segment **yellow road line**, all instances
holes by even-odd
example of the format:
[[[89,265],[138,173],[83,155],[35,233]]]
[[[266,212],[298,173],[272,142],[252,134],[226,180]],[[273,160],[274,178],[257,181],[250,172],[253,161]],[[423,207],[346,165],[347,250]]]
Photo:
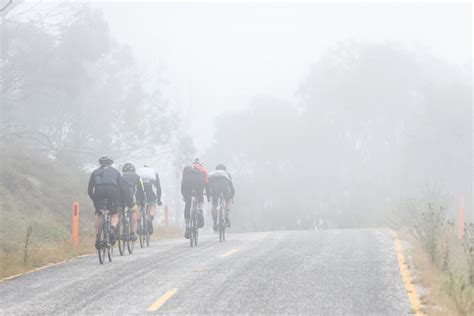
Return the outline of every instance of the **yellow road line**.
[[[233,249],[223,254],[221,257],[227,257],[235,253],[240,249],[236,248],[234,249]]]
[[[404,256],[400,241],[395,234],[394,236],[395,250],[402,280],[412,309],[416,315],[424,315],[421,310],[421,304],[416,292],[415,286],[413,285],[409,270],[406,264],[405,256]]]
[[[152,311],[150,312],[156,311],[164,305],[170,298],[176,294],[177,290],[176,288],[169,290],[163,295],[159,298],[152,304],[148,307],[147,311]]]

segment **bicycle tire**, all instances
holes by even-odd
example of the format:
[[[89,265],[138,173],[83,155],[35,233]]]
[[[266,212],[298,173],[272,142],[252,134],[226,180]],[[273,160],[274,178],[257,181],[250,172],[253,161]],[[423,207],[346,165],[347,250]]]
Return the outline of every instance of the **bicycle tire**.
[[[106,247],[102,246],[103,241],[107,240],[106,239],[105,231],[103,227],[103,223],[101,223],[99,229],[99,239],[98,239],[101,246],[100,249],[97,250],[100,264],[104,264],[105,260],[106,252]]]
[[[121,215],[120,214],[117,232],[117,240],[119,251],[120,256],[123,256],[125,253],[125,242],[126,242],[124,238],[125,232],[125,223],[123,217],[125,216]]]
[[[140,226],[139,224],[140,230],[140,247],[143,248],[144,248],[145,244],[145,237],[144,233],[145,229],[143,221],[144,215],[143,217],[143,213],[142,216],[140,218]]]
[[[129,239],[128,240],[127,247],[129,254],[132,254],[134,249],[135,243],[135,241],[129,238]],[[132,215],[130,211],[128,214],[129,219],[128,223],[129,233],[129,237],[131,236],[131,231],[132,225],[131,227],[132,221]]]
[[[112,262],[113,258],[114,246],[110,244],[109,246],[108,244],[107,250],[107,254],[109,262]]]
[[[194,241],[194,246],[197,247],[198,241],[197,243],[198,239],[198,234],[197,217],[197,212],[195,212],[194,221],[193,220],[194,228],[194,239],[193,237]]]
[[[143,216],[144,229],[145,233],[144,238],[144,248],[145,246],[148,247],[149,245],[149,239],[148,224],[149,224],[146,216]]]

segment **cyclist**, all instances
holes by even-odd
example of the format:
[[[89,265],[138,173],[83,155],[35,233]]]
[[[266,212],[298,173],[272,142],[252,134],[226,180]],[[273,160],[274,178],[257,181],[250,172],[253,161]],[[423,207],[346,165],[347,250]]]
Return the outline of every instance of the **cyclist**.
[[[212,214],[214,225],[213,227],[214,231],[217,231],[217,207],[220,193],[222,193],[225,201],[225,222],[227,227],[230,227],[231,225],[229,216],[231,203],[231,199],[233,199],[235,192],[231,175],[223,164],[217,165],[215,170],[211,171],[209,174],[209,184],[211,192],[212,202]]]
[[[161,197],[162,193],[159,176],[155,169],[151,167],[147,164],[146,164],[136,172],[141,178],[143,182],[147,205],[147,209],[149,216],[148,233],[153,235],[153,220],[156,214],[157,207],[162,205]]]
[[[109,156],[104,156],[99,159],[100,167],[92,172],[89,182],[88,189],[88,193],[94,204],[96,217],[96,221],[95,225],[96,231],[96,240],[95,247],[99,250],[101,246],[99,240],[99,230],[102,223],[103,216],[102,212],[106,209],[110,211],[111,219],[111,228],[110,235],[111,243],[114,244],[116,240],[115,231],[119,220],[117,212],[120,201],[120,188],[122,185],[122,180],[120,172],[116,169],[112,167],[113,161]]]
[[[137,214],[139,205],[143,205],[145,201],[145,195],[143,182],[139,175],[136,174],[135,166],[131,163],[125,163],[122,167],[122,174],[123,184],[121,189],[122,203],[122,207],[128,207],[131,212],[131,230],[132,232],[130,237],[134,241],[138,239],[136,233],[138,217]]]
[[[186,166],[183,170],[181,190],[185,204],[184,214],[186,226],[185,238],[189,239],[190,235],[190,231],[188,227],[190,218],[190,213],[193,191],[195,191],[198,204],[198,227],[201,228],[204,226],[203,205],[204,201],[203,196],[205,188],[208,202],[210,201],[210,194],[208,180],[208,173],[202,162],[199,158],[196,158],[191,166]]]

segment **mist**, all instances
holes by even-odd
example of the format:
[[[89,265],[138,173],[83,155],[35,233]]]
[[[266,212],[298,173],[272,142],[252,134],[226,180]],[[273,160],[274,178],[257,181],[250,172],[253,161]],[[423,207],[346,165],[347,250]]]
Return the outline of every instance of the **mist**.
[[[176,221],[182,217],[179,183],[182,168],[197,156],[203,157],[209,170],[219,163],[226,164],[236,180],[235,210],[237,230],[296,229],[314,228],[319,220],[331,227],[379,226],[392,223],[401,202],[411,197],[443,192],[450,198],[449,214],[454,217],[461,195],[471,204],[472,180],[472,61],[471,5],[465,4],[374,4],[270,3],[250,4],[122,2],[36,4],[28,2],[16,3],[2,17],[2,75],[2,140],[9,143],[25,142],[55,159],[69,161],[89,171],[100,153],[112,153],[119,166],[128,161],[155,165],[165,184],[164,195]]]

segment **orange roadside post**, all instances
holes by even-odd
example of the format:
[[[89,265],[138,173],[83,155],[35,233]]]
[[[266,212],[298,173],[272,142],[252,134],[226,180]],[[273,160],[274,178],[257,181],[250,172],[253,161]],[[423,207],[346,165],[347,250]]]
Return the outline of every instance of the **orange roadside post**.
[[[165,205],[164,210],[164,223],[165,227],[168,227],[169,222],[168,221],[168,205]]]
[[[72,246],[75,248],[77,248],[78,244],[78,234],[79,214],[79,204],[78,202],[74,202],[72,207],[73,211],[72,218]]]
[[[460,203],[460,205],[458,217],[458,237],[461,241],[464,237],[464,232],[465,216],[464,211],[465,213],[464,206],[464,194],[461,194]]]

